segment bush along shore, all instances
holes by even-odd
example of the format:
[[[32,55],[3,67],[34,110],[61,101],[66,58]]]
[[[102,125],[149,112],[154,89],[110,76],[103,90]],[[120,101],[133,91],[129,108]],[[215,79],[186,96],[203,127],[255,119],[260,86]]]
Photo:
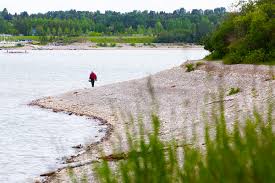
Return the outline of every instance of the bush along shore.
[[[275,24],[274,13],[275,5],[273,0],[256,0],[254,1],[244,2],[240,8],[240,12],[236,13],[236,12],[229,14],[226,19],[215,31],[211,33],[205,41],[205,48],[212,53],[207,57],[209,60],[222,59],[224,60],[224,63],[231,64],[238,64],[242,63],[249,64],[260,64],[275,65],[275,42],[274,44],[275,36]]]
[[[189,62],[177,67],[155,74],[150,77],[89,89],[77,90],[53,97],[48,97],[34,101],[32,104],[45,108],[82,115],[99,117],[109,124],[109,131],[101,142],[88,146],[85,153],[68,158],[64,167],[57,170],[43,175],[48,175],[45,182],[135,182],[144,181],[161,182],[167,180],[171,182],[186,182],[228,181],[269,182],[275,178],[272,169],[272,163],[274,159],[274,110],[275,82],[274,78],[275,66],[235,65],[225,65],[220,62],[209,62],[203,61]]]

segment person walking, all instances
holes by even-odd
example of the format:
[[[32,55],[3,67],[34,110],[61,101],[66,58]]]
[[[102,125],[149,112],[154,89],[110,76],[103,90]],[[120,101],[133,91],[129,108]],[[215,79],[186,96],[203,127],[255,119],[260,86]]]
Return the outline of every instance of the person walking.
[[[94,87],[95,80],[96,82],[97,80],[97,75],[93,72],[90,73],[89,82],[91,82],[92,87]]]

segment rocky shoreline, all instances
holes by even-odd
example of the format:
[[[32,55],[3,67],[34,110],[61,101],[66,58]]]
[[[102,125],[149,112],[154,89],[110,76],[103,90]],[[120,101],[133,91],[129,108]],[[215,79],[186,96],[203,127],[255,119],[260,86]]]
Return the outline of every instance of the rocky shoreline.
[[[222,101],[219,97],[221,87],[225,92],[223,100],[225,107],[225,114],[229,128],[232,126],[237,114],[241,119],[251,114],[255,104],[261,112],[266,112],[268,102],[274,102],[275,94],[275,81],[274,77],[275,71],[275,66],[235,65],[224,65],[219,62],[207,62],[202,60],[186,63],[181,66],[160,72],[149,77],[104,86],[90,89],[77,90],[53,97],[48,97],[34,101],[30,104],[55,111],[56,112],[64,112],[79,115],[83,115],[98,119],[109,127],[104,138],[100,142],[93,144],[86,148],[86,152],[82,154],[68,158],[67,165],[60,169],[45,175],[48,175],[45,182],[69,182],[69,177],[65,167],[72,167],[77,177],[81,177],[84,171],[88,177],[90,182],[97,182],[91,167],[92,163],[100,161],[102,155],[99,153],[99,149],[104,151],[107,156],[112,155],[114,148],[114,144],[119,146],[118,152],[127,152],[127,142],[125,133],[125,129],[131,122],[135,128],[130,128],[130,132],[134,134],[141,116],[147,132],[151,131],[151,116],[152,112],[157,113],[161,120],[160,135],[162,139],[168,141],[174,139],[179,141],[185,138],[187,143],[191,139],[194,131],[198,134],[198,145],[204,144],[203,135],[205,117],[202,115],[211,113],[212,109]],[[228,95],[228,91],[232,88],[239,88],[241,91],[233,95]],[[193,64],[194,71],[190,72],[186,72],[186,64]]]

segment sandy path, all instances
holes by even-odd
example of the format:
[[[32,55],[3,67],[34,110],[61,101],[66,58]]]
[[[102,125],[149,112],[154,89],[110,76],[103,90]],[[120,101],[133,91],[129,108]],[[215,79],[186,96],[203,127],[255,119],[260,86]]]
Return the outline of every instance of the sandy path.
[[[105,138],[100,144],[92,145],[87,152],[79,156],[71,158],[70,161],[77,162],[82,162],[96,160],[99,155],[96,150],[99,146],[108,154],[112,154],[113,144],[120,145],[123,151],[127,150],[124,125],[130,122],[131,116],[134,116],[134,126],[137,126],[137,116],[142,116],[146,128],[149,132],[151,128],[150,116],[152,111],[156,112],[159,116],[161,120],[161,127],[160,134],[162,139],[167,140],[175,139],[180,140],[184,138],[191,139],[194,128],[198,134],[199,144],[203,144],[203,131],[205,118],[202,117],[203,112],[210,113],[214,106],[219,104],[219,86],[222,86],[227,94],[230,88],[240,88],[241,92],[231,96],[226,95],[224,99],[226,111],[225,112],[229,127],[231,127],[237,113],[241,117],[251,114],[254,103],[258,106],[260,111],[265,111],[267,106],[267,102],[274,101],[275,94],[275,90],[270,92],[271,88],[275,89],[275,82],[274,77],[271,72],[275,73],[275,67],[244,65],[230,65],[225,66],[219,63],[208,62],[199,66],[194,72],[185,72],[185,66],[176,67],[169,70],[165,70],[150,77],[118,83],[91,89],[73,91],[65,94],[53,97],[49,97],[35,101],[32,104],[57,111],[61,111],[70,112],[81,115],[98,117],[109,124],[109,130]],[[49,178],[49,182],[68,182],[68,176],[64,169]],[[77,175],[81,175],[81,172],[86,171],[90,178],[89,182],[94,182],[95,179],[90,170],[90,164],[79,168],[75,168]],[[117,134],[121,137],[118,141]],[[132,130],[132,134],[136,130]]]

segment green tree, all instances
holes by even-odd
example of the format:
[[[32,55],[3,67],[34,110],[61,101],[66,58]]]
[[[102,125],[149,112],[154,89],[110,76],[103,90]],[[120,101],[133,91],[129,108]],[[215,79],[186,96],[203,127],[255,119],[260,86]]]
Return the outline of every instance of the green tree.
[[[240,13],[232,13],[219,27],[211,36],[207,38],[205,44],[205,48],[211,51],[210,59],[224,59],[225,63],[233,64],[244,63],[274,63],[275,58],[274,57],[275,43],[274,45],[275,35],[275,22],[274,15],[275,5],[272,0],[259,0],[255,1],[249,1],[248,3],[242,4]],[[217,11],[219,12],[223,10]]]
[[[64,34],[68,36],[69,34],[70,36],[70,31],[68,27],[66,27],[64,31]]]
[[[52,35],[56,36],[57,34],[57,32],[55,28],[53,26],[51,33],[52,31]]]
[[[161,33],[164,29],[162,24],[159,20],[157,23],[156,21],[155,28],[155,32],[157,35]]]
[[[62,28],[60,27],[58,27],[57,35],[60,36],[64,35],[63,34]]]

